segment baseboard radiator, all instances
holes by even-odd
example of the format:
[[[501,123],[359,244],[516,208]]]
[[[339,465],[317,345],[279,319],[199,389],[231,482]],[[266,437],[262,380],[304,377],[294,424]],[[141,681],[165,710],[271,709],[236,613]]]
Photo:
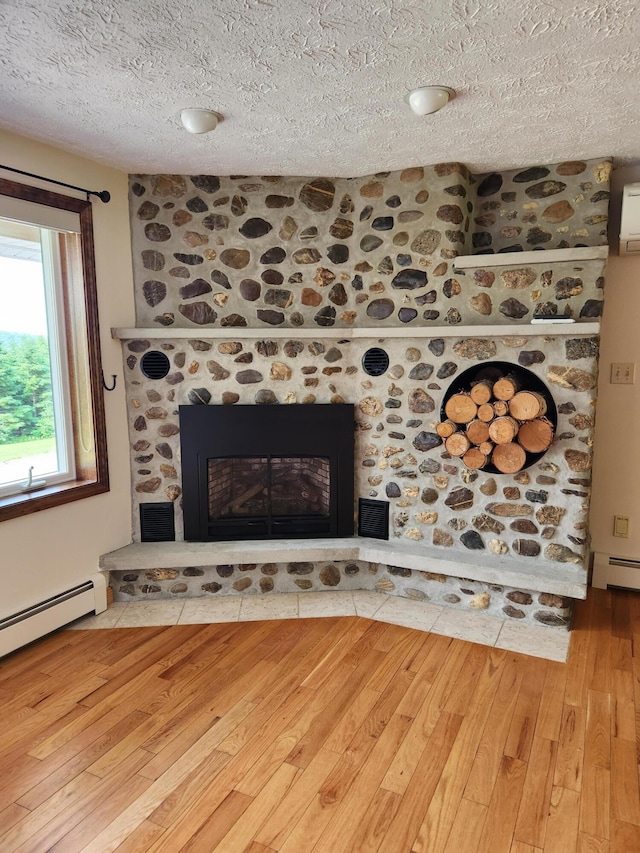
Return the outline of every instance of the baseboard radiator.
[[[623,558],[619,558],[599,552],[595,552],[593,569],[592,586],[598,588],[605,589],[609,586],[613,586],[640,590],[640,560],[635,560]]]
[[[8,616],[0,619],[0,657],[5,655],[89,613],[100,613],[107,608],[106,591],[106,579],[104,574],[96,574],[86,581]]]

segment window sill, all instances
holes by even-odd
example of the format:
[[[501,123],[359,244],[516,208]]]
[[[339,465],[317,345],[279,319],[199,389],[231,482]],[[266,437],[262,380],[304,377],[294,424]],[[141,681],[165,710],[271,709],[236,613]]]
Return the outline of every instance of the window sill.
[[[76,480],[65,483],[54,485],[33,492],[7,496],[0,499],[0,521],[21,517],[46,509],[62,505],[109,491],[108,481],[88,480]]]

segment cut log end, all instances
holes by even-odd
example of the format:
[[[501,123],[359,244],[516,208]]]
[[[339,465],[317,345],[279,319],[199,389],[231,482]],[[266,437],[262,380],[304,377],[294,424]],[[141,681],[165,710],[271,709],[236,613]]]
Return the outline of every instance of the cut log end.
[[[470,469],[480,469],[484,467],[487,462],[487,456],[479,448],[473,447],[462,455],[462,460],[466,467]]]
[[[477,405],[467,393],[459,393],[451,396],[445,405],[445,413],[448,419],[457,424],[466,424],[473,420],[476,416],[477,410]]]
[[[481,380],[473,384],[469,392],[472,399],[477,405],[481,405],[490,401],[493,395],[493,384],[490,380]]]
[[[516,393],[509,403],[509,413],[519,421],[528,421],[545,415],[547,410],[547,404],[543,396],[533,391],[524,390]]]
[[[488,426],[490,439],[496,444],[506,444],[512,442],[518,433],[519,426],[517,421],[513,417],[507,416],[495,418]]]
[[[538,418],[533,420],[527,421],[521,425],[518,434],[518,443],[526,450],[532,453],[540,453],[548,450],[553,441],[554,435],[553,426],[550,421],[545,418]]]
[[[489,439],[489,425],[485,422],[479,419],[477,419],[468,424],[466,431],[468,437],[471,443],[475,445],[478,445]]]
[[[521,387],[519,381],[513,376],[509,375],[497,380],[493,386],[493,394],[496,399],[506,401],[510,401]]]
[[[448,453],[449,453],[453,456],[458,457],[462,456],[469,448],[470,444],[469,440],[464,432],[457,432],[449,436],[445,441],[445,447]]]
[[[478,409],[477,414],[478,419],[486,423],[490,422],[494,418],[495,414],[493,406],[489,403],[479,405]],[[505,412],[502,414],[506,414],[506,410]]]
[[[450,420],[449,420],[438,423],[436,426],[436,432],[440,437],[445,439],[452,435],[458,429],[458,425]]]
[[[526,462],[526,454],[524,449],[518,443],[512,442],[496,446],[492,454],[491,460],[496,469],[502,473],[515,473],[522,470]]]

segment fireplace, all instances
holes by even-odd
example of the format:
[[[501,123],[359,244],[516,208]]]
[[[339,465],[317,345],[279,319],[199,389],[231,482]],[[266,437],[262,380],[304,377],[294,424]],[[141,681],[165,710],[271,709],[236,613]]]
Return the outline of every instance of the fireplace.
[[[200,541],[351,536],[354,531],[354,410],[351,404],[330,405],[238,406],[179,406],[183,487],[184,536],[187,541]]]

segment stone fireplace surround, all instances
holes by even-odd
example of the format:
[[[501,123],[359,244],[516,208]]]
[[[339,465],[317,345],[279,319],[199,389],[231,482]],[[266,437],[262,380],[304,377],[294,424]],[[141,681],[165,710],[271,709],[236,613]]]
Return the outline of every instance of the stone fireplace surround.
[[[313,182],[302,179],[224,179],[157,176],[132,178],[132,208],[139,329],[116,332],[124,341],[134,477],[134,541],[138,500],[175,500],[178,535],[181,539],[178,404],[298,404],[354,402],[357,414],[356,496],[387,498],[391,504],[391,542],[351,539],[348,555],[338,541],[331,553],[284,547],[271,552],[231,549],[195,553],[185,542],[135,545],[103,558],[121,600],[334,588],[371,589],[523,622],[561,627],[568,625],[572,598],[585,597],[588,550],[587,520],[598,347],[598,317],[601,310],[603,251],[561,250],[570,239],[603,243],[603,204],[608,191],[606,162],[576,163],[473,178],[457,164],[342,182],[352,201],[355,216],[312,210]],[[445,453],[434,431],[443,394],[459,372],[487,360],[509,361],[535,372],[552,391],[559,415],[556,445],[532,467],[511,477],[470,471]],[[459,258],[458,233],[478,251],[486,251],[492,226],[497,238],[526,232],[529,249],[544,231],[551,235],[545,247],[558,250],[505,256]],[[225,257],[268,255],[270,290],[256,283],[260,267],[233,274],[218,258],[236,241],[228,214],[208,212],[229,205],[246,242]],[[172,370],[163,381],[146,380],[138,367],[141,353],[160,348],[171,358]],[[280,222],[279,240],[294,266],[271,250],[250,214],[266,211]],[[379,379],[365,376],[361,357],[370,346],[383,346],[390,356],[390,369]],[[440,220],[475,185],[471,215],[454,236]],[[568,313],[580,322],[572,326],[529,326],[532,310],[544,316]],[[346,232],[369,208],[373,234],[355,234],[357,256]],[[324,218],[343,241],[342,254],[324,242],[316,222]],[[193,269],[184,247],[200,239],[205,247]],[[321,308],[313,295],[346,307],[341,316]],[[420,279],[401,274],[407,267],[427,273],[418,288],[403,287]],[[162,274],[168,248],[183,264]],[[251,315],[255,293],[259,302],[278,305]],[[354,266],[338,260],[350,244]],[[281,288],[273,270],[291,274]],[[205,290],[205,268],[218,293]],[[255,285],[236,281],[250,270]],[[197,209],[204,228],[192,230]],[[294,221],[300,237],[285,236]],[[194,307],[196,297],[216,314]],[[408,211],[402,191],[411,190]],[[233,309],[219,318],[216,307]],[[339,181],[332,181],[337,205]],[[158,227],[148,229],[151,213]]]

